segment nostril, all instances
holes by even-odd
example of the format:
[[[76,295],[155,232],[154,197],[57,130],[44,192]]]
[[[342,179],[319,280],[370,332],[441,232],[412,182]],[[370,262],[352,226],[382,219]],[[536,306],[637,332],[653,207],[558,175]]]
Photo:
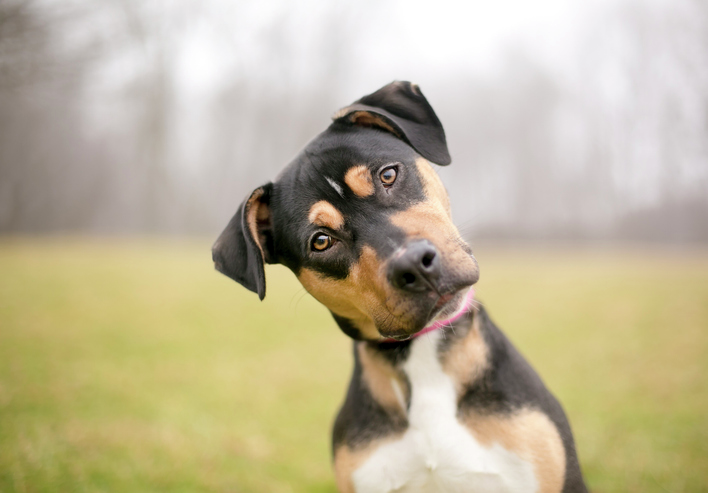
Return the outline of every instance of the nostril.
[[[405,285],[407,284],[411,284],[415,283],[416,279],[416,277],[414,274],[407,272],[408,273],[404,273],[401,277],[404,282],[403,284]]]
[[[428,240],[417,240],[409,243],[390,261],[388,275],[391,284],[397,288],[414,293],[423,293],[434,289],[441,272],[441,260],[434,246]]]

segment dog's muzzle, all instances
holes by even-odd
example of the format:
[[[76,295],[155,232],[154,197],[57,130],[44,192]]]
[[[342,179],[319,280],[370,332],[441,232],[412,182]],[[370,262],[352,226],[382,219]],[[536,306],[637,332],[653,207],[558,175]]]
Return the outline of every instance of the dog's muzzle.
[[[410,293],[424,293],[432,291],[438,292],[437,283],[442,271],[440,257],[436,248],[430,241],[423,239],[410,242],[389,262],[388,277],[390,283],[397,288]]]

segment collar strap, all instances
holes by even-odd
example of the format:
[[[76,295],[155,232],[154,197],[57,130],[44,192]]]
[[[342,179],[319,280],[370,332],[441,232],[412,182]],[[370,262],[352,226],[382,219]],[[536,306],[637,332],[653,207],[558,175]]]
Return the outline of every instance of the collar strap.
[[[470,288],[465,298],[463,305],[450,317],[444,320],[437,321],[421,330],[415,334],[413,334],[409,340],[444,327],[449,326],[458,320],[464,315],[470,311],[472,307],[475,293],[474,288]],[[381,343],[402,342],[392,338],[386,338],[377,342]]]

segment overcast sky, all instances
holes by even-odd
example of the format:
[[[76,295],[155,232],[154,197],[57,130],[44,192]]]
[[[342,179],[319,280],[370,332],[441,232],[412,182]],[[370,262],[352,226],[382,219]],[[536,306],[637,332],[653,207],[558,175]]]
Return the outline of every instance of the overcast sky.
[[[408,0],[129,0],[97,2],[93,0],[36,0],[36,17],[51,43],[28,46],[27,54],[57,64],[57,84],[48,86],[59,110],[42,103],[35,106],[36,116],[10,97],[17,115],[26,116],[27,140],[5,139],[4,147],[13,146],[12,163],[37,162],[53,171],[60,152],[39,160],[33,154],[39,142],[46,149],[59,142],[66,164],[76,163],[76,173],[109,191],[98,196],[63,193],[62,224],[79,224],[71,216],[81,203],[94,200],[103,205],[93,224],[121,223],[123,228],[193,228],[221,227],[217,211],[231,211],[245,193],[278,173],[310,139],[327,126],[334,111],[396,79],[418,83],[445,126],[454,166],[439,168],[463,223],[513,230],[565,231],[581,218],[590,234],[611,234],[618,220],[638,211],[648,214],[663,204],[686,204],[702,214],[708,177],[705,103],[708,72],[705,53],[708,28],[705,0],[505,0],[494,1]],[[32,198],[47,195],[34,192],[14,210],[31,212],[32,220],[15,217],[8,224],[45,224],[43,211]],[[12,164],[18,183],[5,197],[25,197],[15,190],[33,190],[33,173]],[[35,105],[41,91],[28,87],[26,106]],[[70,107],[74,121],[67,130],[65,105]],[[128,188],[142,201],[123,197]],[[54,212],[51,199],[41,202]]]
[[[580,38],[587,35],[588,20],[599,17],[610,0],[539,0],[459,1],[449,0],[423,1],[401,0],[379,1],[361,0],[342,4],[339,8],[354,27],[347,26],[346,52],[342,54],[346,63],[355,65],[349,86],[342,90],[355,96],[395,79],[414,80],[424,87],[426,80],[436,79],[437,73],[471,72],[481,76],[497,71],[506,50],[522,50],[548,65],[551,70],[561,70],[575,55]],[[301,84],[318,73],[306,70],[316,63],[309,58],[319,56],[313,46],[323,29],[338,29],[321,23],[329,4],[314,0],[271,0],[246,3],[213,0],[203,3],[204,17],[187,28],[179,60],[183,83],[192,92],[213,91],[224,78],[224,72],[256,72],[266,70],[258,43],[261,33],[280,18],[288,16],[288,27],[299,30],[296,36],[283,35],[302,63]],[[228,37],[235,49],[231,51],[223,50]]]

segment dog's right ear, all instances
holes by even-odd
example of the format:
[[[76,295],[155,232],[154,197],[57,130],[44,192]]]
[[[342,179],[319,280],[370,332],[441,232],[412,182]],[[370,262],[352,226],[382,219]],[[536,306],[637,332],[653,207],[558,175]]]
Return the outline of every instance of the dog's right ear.
[[[212,256],[216,269],[258,295],[262,301],[265,296],[265,279],[264,262],[272,263],[274,257],[271,213],[269,204],[273,186],[272,182],[254,190],[248,199],[244,201],[214,244],[212,248]]]

